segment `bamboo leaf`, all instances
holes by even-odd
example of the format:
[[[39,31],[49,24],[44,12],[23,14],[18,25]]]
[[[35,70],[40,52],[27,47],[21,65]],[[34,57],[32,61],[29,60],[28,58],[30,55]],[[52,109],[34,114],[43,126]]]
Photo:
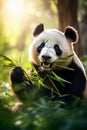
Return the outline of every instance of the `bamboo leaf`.
[[[57,66],[63,69],[69,70],[73,71],[75,69],[72,68],[60,65]]]
[[[4,59],[3,60],[3,66],[7,67],[11,67],[20,66],[18,61],[13,58],[14,57],[9,57],[4,55],[0,53],[0,58]]]
[[[54,88],[53,90],[52,88],[53,91],[53,93],[55,88],[56,92],[60,97],[61,95],[58,89],[55,85],[51,79],[50,77],[49,79],[52,84]]]
[[[59,77],[50,76],[51,79],[58,81],[61,85],[65,87],[65,86],[62,81],[61,81]]]
[[[69,58],[73,56],[73,54],[69,55],[65,57],[62,57],[57,60],[57,64],[59,62],[64,62],[68,60]]]
[[[0,54],[1,58],[3,58],[3,59],[5,63],[4,62],[3,66],[9,66],[7,67],[16,66],[16,63],[12,60],[14,59],[10,59],[12,58],[6,56],[2,54]]]
[[[52,78],[59,81],[60,83],[65,82],[71,84],[70,82],[64,79],[57,75],[52,71],[53,77],[51,75],[51,79]]]
[[[6,60],[12,62],[12,59],[2,54],[0,54],[1,57]]]

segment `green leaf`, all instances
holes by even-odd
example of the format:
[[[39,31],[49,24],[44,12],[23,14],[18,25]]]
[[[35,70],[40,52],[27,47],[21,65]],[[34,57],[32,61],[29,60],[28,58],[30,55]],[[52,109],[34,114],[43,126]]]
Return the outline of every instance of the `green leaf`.
[[[63,69],[69,70],[73,71],[75,69],[65,66],[59,65],[57,66]]]
[[[53,76],[50,76],[51,78],[57,81],[59,81],[59,83],[62,83],[60,84],[64,86],[63,82],[65,82],[71,84],[70,82],[64,79],[57,75],[52,71]]]
[[[69,58],[73,56],[73,54],[69,55],[65,57],[62,57],[57,60],[57,64],[59,62],[64,62],[68,60]]]
[[[61,95],[57,87],[56,86],[53,81],[51,80],[51,78],[49,78],[50,82],[51,82],[54,88],[54,89],[52,89],[52,92],[57,93],[60,97]],[[54,89],[56,89],[54,90]],[[55,90],[57,90],[55,91]]]
[[[62,82],[59,76],[55,77],[53,76],[48,76],[52,79],[58,81],[61,85],[65,87],[64,83]]]
[[[12,62],[12,59],[2,54],[0,54],[1,57],[3,57],[3,59],[8,61]]]
[[[11,58],[2,54],[0,54],[0,58],[3,58],[4,61],[3,66],[5,66],[9,67],[16,66],[16,62],[13,62],[15,61]]]

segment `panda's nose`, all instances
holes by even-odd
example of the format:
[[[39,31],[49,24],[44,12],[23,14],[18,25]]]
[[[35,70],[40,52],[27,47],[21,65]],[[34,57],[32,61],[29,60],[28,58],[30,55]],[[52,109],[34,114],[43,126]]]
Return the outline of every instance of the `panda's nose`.
[[[48,60],[52,58],[51,57],[46,55],[42,55],[42,57],[44,60]]]

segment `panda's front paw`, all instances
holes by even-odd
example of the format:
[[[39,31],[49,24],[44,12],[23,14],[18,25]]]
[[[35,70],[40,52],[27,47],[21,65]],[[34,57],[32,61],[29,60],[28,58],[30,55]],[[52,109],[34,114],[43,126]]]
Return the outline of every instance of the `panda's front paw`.
[[[23,80],[24,76],[24,72],[22,68],[18,66],[16,67],[11,71],[10,75],[10,79],[12,83],[18,83],[23,82],[24,78]]]
[[[18,66],[16,67],[12,70],[10,74],[11,86],[14,93],[19,99],[20,100],[23,102],[27,100],[29,97],[30,93],[34,88],[34,84],[32,82],[27,76],[25,72],[21,67]]]

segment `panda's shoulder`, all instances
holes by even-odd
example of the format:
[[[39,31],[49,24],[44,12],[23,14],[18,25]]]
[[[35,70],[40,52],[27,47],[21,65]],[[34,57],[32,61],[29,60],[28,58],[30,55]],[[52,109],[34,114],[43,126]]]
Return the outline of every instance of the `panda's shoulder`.
[[[75,65],[76,65],[78,69],[82,69],[81,70],[85,75],[86,76],[85,70],[82,63],[79,58],[74,51],[74,54],[73,61]]]

